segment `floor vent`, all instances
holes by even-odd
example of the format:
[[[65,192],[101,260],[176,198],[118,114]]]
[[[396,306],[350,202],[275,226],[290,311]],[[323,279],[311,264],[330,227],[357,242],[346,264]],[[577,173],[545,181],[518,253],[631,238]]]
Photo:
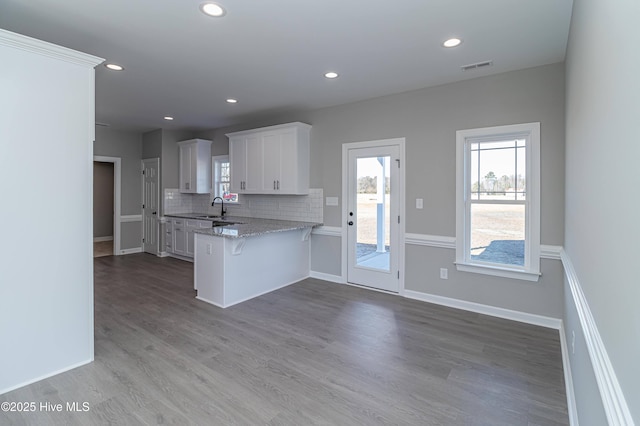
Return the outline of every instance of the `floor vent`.
[[[493,65],[493,61],[489,59],[489,61],[480,62],[463,66],[461,68],[462,71],[468,71],[482,68],[489,67]]]

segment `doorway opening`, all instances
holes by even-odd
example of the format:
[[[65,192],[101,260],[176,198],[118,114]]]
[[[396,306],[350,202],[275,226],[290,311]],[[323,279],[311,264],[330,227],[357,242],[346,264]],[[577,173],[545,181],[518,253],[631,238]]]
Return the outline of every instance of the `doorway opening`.
[[[118,254],[120,250],[120,191],[121,169],[121,157],[94,156],[93,169],[93,237],[94,257],[98,257]]]

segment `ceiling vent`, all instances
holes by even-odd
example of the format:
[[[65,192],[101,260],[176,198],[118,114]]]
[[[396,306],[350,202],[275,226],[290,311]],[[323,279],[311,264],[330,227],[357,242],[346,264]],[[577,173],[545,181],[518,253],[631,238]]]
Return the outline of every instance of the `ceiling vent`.
[[[480,62],[463,66],[461,68],[462,71],[469,71],[484,68],[489,67],[493,65],[493,61],[489,59],[489,61]]]

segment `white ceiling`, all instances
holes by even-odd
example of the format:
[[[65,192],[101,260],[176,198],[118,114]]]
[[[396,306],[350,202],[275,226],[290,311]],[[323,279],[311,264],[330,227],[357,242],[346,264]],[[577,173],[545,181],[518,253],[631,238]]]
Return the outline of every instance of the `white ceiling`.
[[[95,55],[124,66],[126,70],[117,73],[98,65],[96,72],[96,121],[118,128],[146,131],[158,128],[208,129],[260,118],[271,113],[320,108],[497,73],[564,61],[572,7],[572,0],[242,0],[218,0],[228,10],[224,18],[209,18],[199,11],[199,0],[0,0],[0,28],[19,33]],[[493,67],[463,73],[460,66],[493,59]],[[451,36],[461,37],[465,42],[457,49],[444,49],[440,43]],[[340,73],[339,79],[327,80],[322,76],[329,69]],[[229,96],[240,100],[235,106],[224,102]],[[165,115],[175,116],[173,123],[162,120]]]

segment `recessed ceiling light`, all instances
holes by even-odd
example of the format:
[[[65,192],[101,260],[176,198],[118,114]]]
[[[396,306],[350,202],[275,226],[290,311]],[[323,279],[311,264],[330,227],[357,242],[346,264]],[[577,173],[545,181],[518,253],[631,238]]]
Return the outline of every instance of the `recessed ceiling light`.
[[[338,73],[334,72],[328,72],[324,74],[325,77],[329,79],[334,79],[338,77],[339,76]]]
[[[458,38],[451,38],[443,42],[443,46],[447,48],[450,48],[459,46],[462,42],[462,40]]]
[[[225,9],[217,3],[209,2],[204,3],[200,4],[200,10],[205,14],[209,16],[216,17],[223,17],[226,13]]]
[[[121,66],[116,64],[110,63],[106,63],[104,66],[109,69],[112,70],[117,71],[121,71],[125,69]]]
[[[225,100],[227,101],[225,102],[229,103],[234,104],[238,102],[236,99],[230,98]]]
[[[164,120],[170,121],[174,120],[174,117],[170,116],[166,116],[165,115]]]

